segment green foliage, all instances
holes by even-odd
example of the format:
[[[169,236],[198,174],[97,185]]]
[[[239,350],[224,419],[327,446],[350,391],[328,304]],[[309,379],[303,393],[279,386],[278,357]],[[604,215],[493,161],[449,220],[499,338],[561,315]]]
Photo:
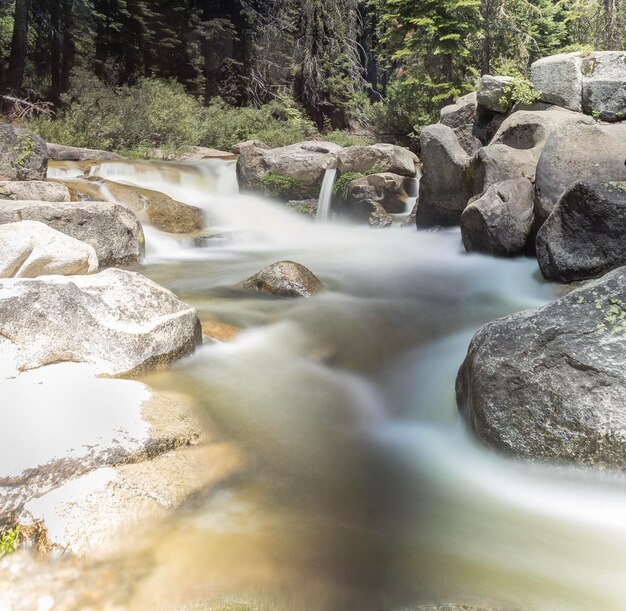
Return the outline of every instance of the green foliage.
[[[356,146],[367,146],[375,143],[377,141],[371,136],[355,134],[351,132],[343,130],[335,130],[326,133],[321,136],[322,139],[327,142],[331,142],[343,147]]]
[[[271,195],[277,197],[283,196],[292,193],[296,192],[304,187],[303,181],[283,174],[270,172],[262,178],[261,182]]]
[[[349,195],[349,189],[352,182],[359,179],[370,175],[385,172],[384,168],[374,167],[363,172],[347,172],[341,175],[336,181],[333,187],[333,195],[343,200],[347,199]]]
[[[20,539],[20,527],[16,526],[15,528],[5,530],[0,533],[0,558],[17,550]]]

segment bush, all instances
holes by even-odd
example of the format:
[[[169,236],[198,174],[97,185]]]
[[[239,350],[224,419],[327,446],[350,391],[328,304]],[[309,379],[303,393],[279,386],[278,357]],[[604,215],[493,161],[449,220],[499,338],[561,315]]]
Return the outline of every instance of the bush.
[[[304,187],[303,181],[283,174],[270,172],[261,179],[261,182],[271,195],[278,197],[291,194]]]
[[[348,131],[336,130],[324,134],[321,136],[324,141],[331,142],[343,147],[356,146],[367,146],[376,143],[376,139],[372,136],[359,135]]]

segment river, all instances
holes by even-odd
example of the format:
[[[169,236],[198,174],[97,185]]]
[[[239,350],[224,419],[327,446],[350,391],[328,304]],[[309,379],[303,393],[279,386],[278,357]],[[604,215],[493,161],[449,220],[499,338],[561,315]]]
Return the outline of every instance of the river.
[[[208,426],[243,447],[250,459],[250,469],[175,517],[170,528],[156,539],[148,574],[133,592],[133,609],[213,608],[226,609],[343,610],[402,609],[421,603],[448,602],[527,610],[622,610],[626,604],[626,488],[623,476],[521,462],[499,455],[476,442],[457,413],[454,394],[455,376],[474,330],[490,320],[550,301],[556,292],[540,278],[535,260],[504,260],[464,254],[458,230],[418,232],[412,227],[375,230],[337,222],[316,223],[275,202],[238,194],[233,161],[212,160],[186,164],[110,162],[92,169],[91,173],[109,180],[156,190],[204,209],[214,234],[206,240],[178,239],[146,227],[147,257],[140,271],[196,307],[202,319],[216,319],[245,330],[232,344],[206,345],[167,372],[147,378],[151,385],[192,395]],[[329,289],[312,299],[278,299],[237,290],[237,283],[274,261],[292,259],[310,268]],[[71,179],[71,163],[53,174]]]

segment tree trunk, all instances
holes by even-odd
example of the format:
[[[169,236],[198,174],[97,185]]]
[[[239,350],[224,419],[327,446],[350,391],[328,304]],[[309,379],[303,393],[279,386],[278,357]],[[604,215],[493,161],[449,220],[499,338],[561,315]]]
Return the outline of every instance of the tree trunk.
[[[26,65],[27,49],[27,40],[29,24],[29,16],[31,0],[16,0],[15,5],[14,26],[9,63],[6,80],[7,88],[15,92],[19,92],[22,88],[24,74]]]
[[[604,0],[604,9],[606,36],[606,46],[607,50],[621,50],[623,40],[622,25],[620,13],[620,9],[618,0]]]

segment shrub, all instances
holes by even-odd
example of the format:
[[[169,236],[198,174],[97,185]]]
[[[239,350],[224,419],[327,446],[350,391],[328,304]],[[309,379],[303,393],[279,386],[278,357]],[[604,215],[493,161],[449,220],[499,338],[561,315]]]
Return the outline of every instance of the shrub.
[[[16,528],[8,529],[0,533],[0,558],[13,552],[16,551],[19,544],[20,536],[20,530],[19,526],[14,527]]]
[[[261,179],[261,182],[271,195],[278,197],[294,193],[304,187],[303,181],[283,174],[270,172]]]
[[[376,143],[376,139],[372,136],[368,136],[355,134],[349,131],[336,130],[324,134],[321,136],[324,141],[331,142],[343,147],[356,146],[367,146]]]

